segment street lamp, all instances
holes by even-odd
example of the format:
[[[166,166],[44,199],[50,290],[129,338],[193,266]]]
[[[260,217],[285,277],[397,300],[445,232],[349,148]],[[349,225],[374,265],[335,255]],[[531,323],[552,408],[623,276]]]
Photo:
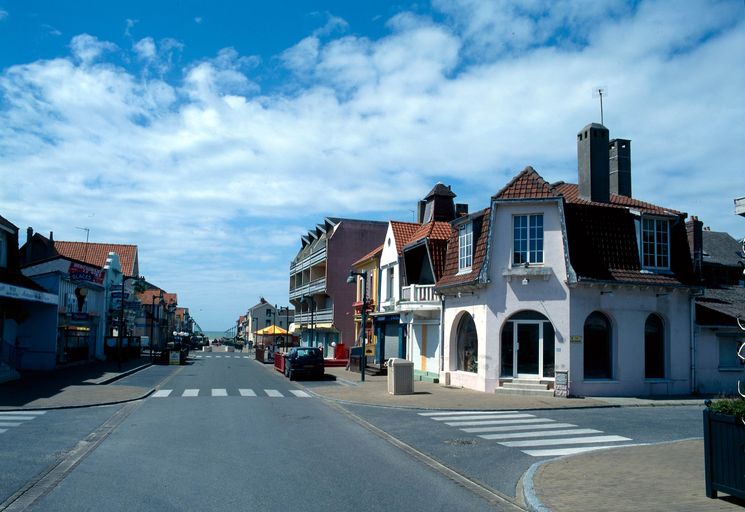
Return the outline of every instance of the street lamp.
[[[159,298],[159,306],[162,306],[164,304],[163,299],[163,293],[161,289],[158,297],[153,293],[150,313],[150,343],[149,341],[150,349],[150,361],[153,362],[153,354],[154,334],[155,312],[155,303],[156,297]]]
[[[367,321],[366,316],[366,311],[367,307],[366,300],[366,292],[367,272],[365,271],[360,272],[350,271],[349,275],[347,279],[347,283],[352,284],[356,284],[356,277],[362,277],[362,295],[361,318],[361,352],[360,367],[361,381],[365,382],[366,352],[365,354],[366,337],[366,325]]]

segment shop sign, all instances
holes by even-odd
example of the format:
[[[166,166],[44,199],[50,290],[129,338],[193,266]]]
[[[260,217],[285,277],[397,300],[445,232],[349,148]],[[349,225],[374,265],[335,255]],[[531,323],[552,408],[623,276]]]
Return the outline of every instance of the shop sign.
[[[72,262],[71,262],[68,270],[71,280],[76,281],[82,281],[91,282],[99,284],[102,284],[104,279],[104,270],[85,266]]]
[[[90,318],[89,317],[88,313],[81,313],[73,312],[75,313],[71,313],[71,320],[76,321],[86,321]]]
[[[180,365],[180,355],[179,351],[171,351],[169,354],[169,365]]]

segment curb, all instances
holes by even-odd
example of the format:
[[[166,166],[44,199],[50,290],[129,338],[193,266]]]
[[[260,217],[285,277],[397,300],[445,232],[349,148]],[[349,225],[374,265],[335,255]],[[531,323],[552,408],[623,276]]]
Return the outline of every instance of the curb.
[[[27,411],[52,410],[75,409],[121,404],[141,400],[151,395],[155,390],[155,388],[149,388],[146,392],[138,396],[120,400],[117,400],[78,405],[69,405],[71,404],[43,407],[31,407],[9,408],[0,408],[0,412]]]
[[[585,453],[572,454],[545,460],[534,463],[524,474],[521,479],[523,486],[523,498],[527,509],[531,512],[552,512],[552,510],[545,505],[536,494],[535,487],[533,483],[533,479],[537,471],[541,466],[567,458],[580,456],[591,452],[583,452]],[[621,450],[627,448],[642,446],[653,446],[678,443],[687,441],[703,439],[700,437],[696,438],[688,438],[652,443],[638,443],[603,449],[598,449],[597,451]]]
[[[153,365],[154,363],[150,362],[123,372],[105,380],[95,383],[98,385],[107,385],[112,383],[118,380],[140,371]]]

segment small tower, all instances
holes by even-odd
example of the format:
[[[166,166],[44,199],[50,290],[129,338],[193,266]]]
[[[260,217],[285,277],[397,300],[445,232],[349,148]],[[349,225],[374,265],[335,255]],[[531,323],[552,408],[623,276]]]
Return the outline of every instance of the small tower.
[[[579,192],[582,199],[600,202],[609,202],[609,130],[601,124],[591,123],[583,128],[577,135],[578,169],[579,181]]]

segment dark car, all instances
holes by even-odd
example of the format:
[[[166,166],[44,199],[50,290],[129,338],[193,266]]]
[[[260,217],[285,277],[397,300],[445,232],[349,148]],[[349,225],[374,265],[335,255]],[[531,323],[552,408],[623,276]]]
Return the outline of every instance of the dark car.
[[[315,347],[296,347],[291,349],[285,360],[285,376],[292,380],[299,376],[305,376],[318,378],[322,378],[324,374],[324,362],[323,355],[320,349]]]

